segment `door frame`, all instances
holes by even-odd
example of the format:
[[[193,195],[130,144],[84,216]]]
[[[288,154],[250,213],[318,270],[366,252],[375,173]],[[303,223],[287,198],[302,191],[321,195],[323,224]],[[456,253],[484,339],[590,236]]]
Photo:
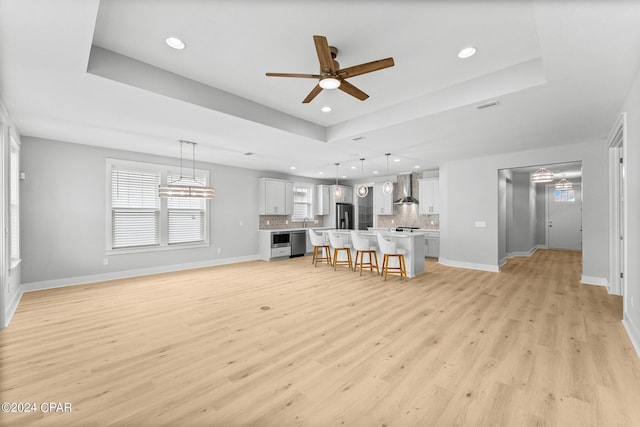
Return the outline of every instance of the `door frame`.
[[[555,189],[555,183],[550,183],[545,185],[545,239],[547,248],[551,248],[549,239],[550,203],[550,198],[554,195]],[[583,183],[581,179],[580,183],[576,183],[574,189],[579,186],[580,196],[580,225],[581,242],[579,251],[582,252],[583,250],[583,231],[582,227],[583,221]]]
[[[624,165],[624,159],[628,159],[626,138],[627,134],[626,123],[626,113],[621,113],[617,118],[608,138],[609,184],[609,277],[608,293],[625,296],[626,292],[626,282],[624,278],[624,267],[621,268],[621,264],[624,266],[628,265],[627,255],[628,251],[626,233],[628,220],[626,200],[628,200],[626,183],[621,175],[621,164]],[[623,310],[627,311],[627,301],[623,297]],[[620,196],[621,194],[623,205],[622,213],[620,209]],[[622,214],[623,219],[621,224],[620,218]],[[622,245],[619,244],[622,239]],[[620,184],[622,181],[622,189]]]

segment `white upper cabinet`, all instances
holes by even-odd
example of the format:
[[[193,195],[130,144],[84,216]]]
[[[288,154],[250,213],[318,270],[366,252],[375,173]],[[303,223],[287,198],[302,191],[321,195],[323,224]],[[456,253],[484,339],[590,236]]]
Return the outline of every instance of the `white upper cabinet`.
[[[293,212],[293,182],[266,178],[259,178],[259,215],[291,215]]]
[[[393,215],[393,191],[390,195],[384,194],[382,188],[384,183],[377,183],[374,185],[373,206],[373,211],[374,215]]]
[[[316,190],[316,210],[315,215],[329,215],[330,211],[330,200],[329,193],[330,195],[330,190],[329,186],[325,185],[317,185]]]
[[[434,214],[439,214],[439,179],[437,178],[419,179],[419,213],[427,215]]]

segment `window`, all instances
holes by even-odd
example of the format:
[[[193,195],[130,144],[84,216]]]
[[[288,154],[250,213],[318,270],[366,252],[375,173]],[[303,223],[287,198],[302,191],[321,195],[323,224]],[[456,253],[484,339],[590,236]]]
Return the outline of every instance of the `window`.
[[[20,174],[19,169],[19,158],[20,150],[16,141],[11,137],[10,148],[9,183],[9,240],[10,268],[15,268],[20,262],[20,223],[19,218],[20,214],[19,203],[19,187],[20,183],[19,178]]]
[[[202,244],[208,245],[207,231],[208,227],[208,201],[204,199],[171,198],[161,199],[158,194],[158,186],[162,183],[172,182],[180,178],[180,171],[167,166],[107,159],[107,169],[110,181],[110,193],[107,199],[109,208],[108,221],[110,239],[107,245],[107,250],[146,250],[164,248],[171,246]],[[196,178],[206,184],[208,180],[208,171],[196,170]]]
[[[564,190],[554,190],[554,201],[557,202],[575,202],[575,194],[574,190],[562,189]]]
[[[194,242],[200,242],[204,241],[205,226],[206,199],[184,198],[167,198],[168,220],[168,226],[169,234],[168,243],[172,244]],[[169,174],[168,178],[169,182],[177,181],[181,176]],[[204,182],[204,177],[195,176],[199,181]]]
[[[313,185],[309,184],[295,183],[293,192],[293,211],[292,220],[297,220],[301,221],[307,219],[313,219]]]

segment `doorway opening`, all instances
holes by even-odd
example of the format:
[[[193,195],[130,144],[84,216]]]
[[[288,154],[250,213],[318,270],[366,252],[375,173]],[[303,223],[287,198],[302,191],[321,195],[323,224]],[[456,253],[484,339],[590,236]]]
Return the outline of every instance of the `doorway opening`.
[[[529,256],[539,249],[555,249],[582,250],[582,165],[580,161],[505,169],[498,170],[499,212],[498,218],[499,250],[500,267],[507,263],[509,258],[520,256]],[[535,183],[531,181],[531,174],[542,167],[553,173],[553,181],[546,183]],[[555,189],[560,180],[564,180],[567,188]]]

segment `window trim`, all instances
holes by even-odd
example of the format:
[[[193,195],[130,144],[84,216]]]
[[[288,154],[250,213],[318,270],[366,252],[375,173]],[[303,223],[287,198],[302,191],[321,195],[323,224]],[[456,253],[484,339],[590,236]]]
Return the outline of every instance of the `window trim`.
[[[300,217],[291,215],[291,222],[303,222],[316,219],[314,214],[315,210],[315,194],[316,188],[315,184],[306,182],[294,182],[293,187],[293,195],[292,200],[293,208],[293,212],[295,212],[295,191],[296,187],[306,187],[309,191],[309,196],[310,200],[308,204],[310,208],[310,216],[304,217]]]
[[[177,243],[169,243],[168,214],[168,204],[165,198],[160,198],[159,237],[159,243],[155,245],[134,247],[113,248],[112,233],[112,184],[111,179],[113,166],[126,166],[160,173],[160,180],[162,184],[166,183],[168,174],[172,172],[175,174],[176,170],[180,166],[150,163],[111,158],[106,158],[105,177],[105,196],[106,201],[105,218],[105,255],[112,255],[140,253],[208,247],[211,247],[210,227],[211,207],[209,199],[205,199],[204,230],[204,241]],[[210,179],[210,171],[205,169],[195,169],[196,174],[204,177],[204,185],[209,185]]]
[[[9,236],[8,243],[8,248],[9,272],[15,269],[20,265],[22,260],[21,256],[20,233],[20,211],[21,207],[20,192],[20,145],[11,134],[9,137],[9,179],[8,209],[8,232]],[[14,182],[17,193],[15,203],[16,229],[12,231],[12,207],[13,207],[11,194]],[[14,257],[11,241],[14,237],[14,233],[17,237],[17,256]],[[12,158],[15,152],[17,168],[12,168]]]

